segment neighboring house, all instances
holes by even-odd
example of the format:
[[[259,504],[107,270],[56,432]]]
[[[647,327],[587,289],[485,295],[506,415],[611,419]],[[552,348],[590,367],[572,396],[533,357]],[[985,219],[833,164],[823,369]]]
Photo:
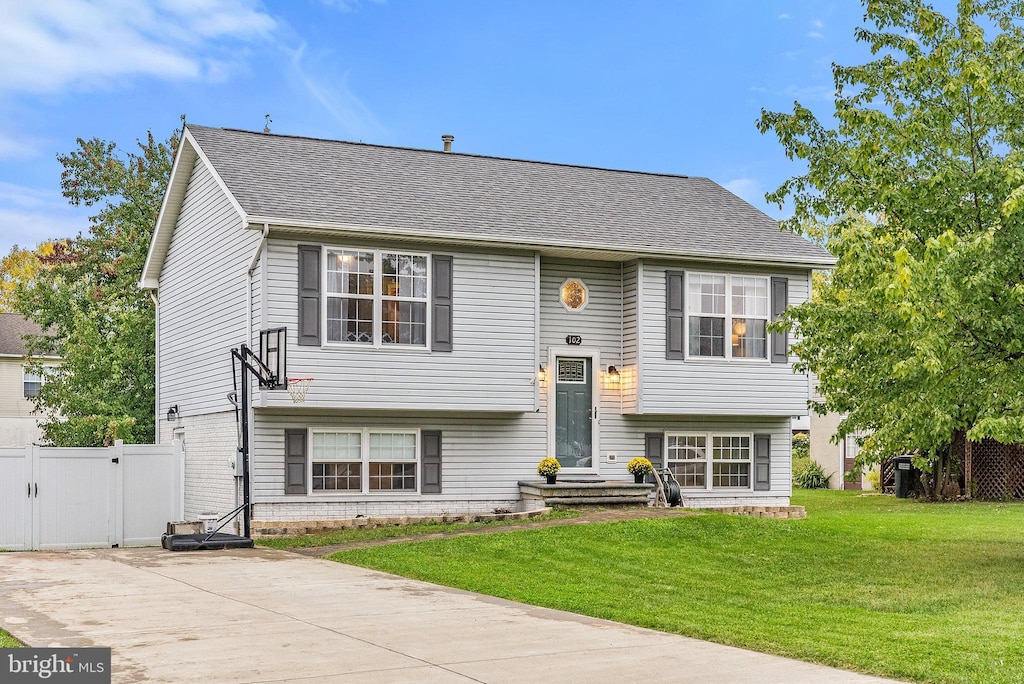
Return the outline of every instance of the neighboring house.
[[[766,325],[785,308],[808,298],[811,269],[832,265],[832,257],[708,179],[613,170],[189,126],[184,130],[141,284],[157,294],[158,439],[184,438],[186,448],[186,514],[230,511],[239,493],[233,468],[236,433],[230,349],[244,342],[256,348],[261,329],[287,328],[287,376],[315,376],[305,404],[293,404],[286,391],[256,390],[252,422],[254,519],[295,520],[475,512],[522,507],[518,481],[536,479],[536,463],[548,453],[562,462],[561,479],[628,481],[628,459],[643,455],[676,471],[688,506],[787,505],[791,494],[790,417],[807,415],[808,378],[793,372],[784,335],[766,333]]]
[[[872,488],[866,479],[867,473],[863,471],[859,477],[846,478],[846,474],[854,471],[859,448],[856,435],[849,435],[837,442],[833,441],[838,430],[839,422],[843,419],[843,414],[833,413],[819,415],[812,411],[809,416],[810,458],[822,466],[826,473],[831,475],[828,488],[838,490],[859,490]],[[816,401],[820,401],[821,397],[817,390],[818,384],[814,380],[812,397]]]
[[[45,378],[28,369],[29,362],[23,336],[40,334],[40,327],[15,313],[0,313],[0,446],[22,446],[38,442],[42,435],[32,399],[38,392]],[[48,362],[57,362],[56,357],[45,357]]]

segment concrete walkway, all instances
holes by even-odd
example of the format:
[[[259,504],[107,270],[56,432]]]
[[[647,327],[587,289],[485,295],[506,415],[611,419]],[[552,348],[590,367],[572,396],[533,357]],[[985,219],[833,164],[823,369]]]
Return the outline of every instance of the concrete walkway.
[[[265,549],[216,552],[172,553],[155,549],[0,554],[0,625],[31,646],[112,646],[114,682],[435,682],[598,682],[859,683],[887,681],[810,664],[557,611],[519,604],[290,553]]]

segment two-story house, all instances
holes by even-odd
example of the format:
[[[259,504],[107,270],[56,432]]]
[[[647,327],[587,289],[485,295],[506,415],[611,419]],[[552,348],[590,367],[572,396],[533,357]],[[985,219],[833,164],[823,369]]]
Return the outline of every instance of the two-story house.
[[[286,328],[288,377],[315,377],[304,403],[295,405],[284,391],[256,390],[252,415],[252,490],[255,519],[284,520],[481,512],[522,506],[517,481],[535,478],[537,461],[550,454],[562,463],[560,478],[627,480],[626,462],[641,455],[674,469],[688,506],[789,503],[791,416],[807,415],[807,377],[793,373],[786,337],[765,328],[784,308],[808,298],[811,270],[834,263],[830,255],[706,178],[654,174],[190,126],[184,132],[141,283],[157,297],[158,439],[186,441],[186,514],[230,511],[239,499],[235,473],[236,415],[227,395],[236,388],[229,350],[243,342],[257,347],[260,330]]]
[[[0,313],[0,446],[23,446],[39,442],[42,436],[33,399],[38,393],[45,379],[44,375],[35,371],[31,362],[39,359],[28,358],[24,337],[28,335],[40,335],[40,327],[16,313]],[[54,364],[58,361],[57,357],[48,356],[41,359],[48,364]]]

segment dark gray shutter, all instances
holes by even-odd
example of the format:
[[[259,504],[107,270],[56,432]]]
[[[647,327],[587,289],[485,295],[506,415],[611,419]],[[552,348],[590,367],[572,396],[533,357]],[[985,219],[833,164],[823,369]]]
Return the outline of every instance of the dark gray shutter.
[[[684,273],[680,271],[666,271],[666,359],[684,359],[684,317],[685,313],[684,282]]]
[[[770,435],[762,434],[755,434],[753,448],[754,490],[771,490],[770,473],[771,448],[770,446],[771,440]]]
[[[307,470],[307,431],[303,429],[285,429],[285,494],[307,494],[306,476]]]
[[[786,311],[788,301],[788,279],[784,277],[771,277],[771,318],[773,322]],[[788,332],[772,332],[771,337],[771,363],[788,363]]]
[[[656,471],[663,467],[663,459],[664,433],[645,433],[645,456],[652,464]],[[655,475],[651,474],[645,479],[649,483],[655,483],[654,479]]]
[[[321,261],[321,247],[317,245],[298,245],[298,345],[317,346],[321,345],[320,302],[320,293],[321,279],[320,275]]]
[[[431,347],[432,351],[447,352],[452,351],[452,277],[453,257],[444,255],[432,255],[433,270],[432,279],[432,338]]]
[[[441,493],[442,432],[435,430],[422,430],[421,435],[421,458],[422,470],[421,493]]]

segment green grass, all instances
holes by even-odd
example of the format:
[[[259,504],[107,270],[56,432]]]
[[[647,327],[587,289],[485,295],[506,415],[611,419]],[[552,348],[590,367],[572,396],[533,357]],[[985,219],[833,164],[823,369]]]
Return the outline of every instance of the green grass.
[[[24,647],[24,645],[4,630],[0,630],[0,648],[19,648]]]
[[[749,518],[719,514],[566,526],[353,549],[332,555],[332,559],[496,596],[880,675],[926,682],[1024,682],[1024,504],[921,504],[882,496],[861,497],[851,492],[797,491],[793,503],[807,507],[809,519],[789,521]]]
[[[257,545],[281,549],[318,547],[351,542],[371,541],[381,539],[458,532],[533,522],[577,517],[579,513],[572,511],[553,511],[542,515],[523,520],[498,520],[470,523],[441,523],[437,522],[337,530],[322,534],[287,537],[267,537],[255,539]]]

